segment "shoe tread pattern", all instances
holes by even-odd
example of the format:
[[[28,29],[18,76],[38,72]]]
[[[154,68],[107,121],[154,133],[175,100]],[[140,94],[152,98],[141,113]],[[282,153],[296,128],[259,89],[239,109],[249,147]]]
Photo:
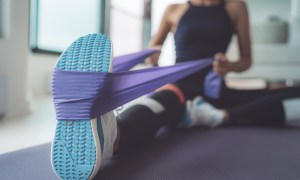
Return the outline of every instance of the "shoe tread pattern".
[[[93,169],[96,164],[96,146],[94,140],[93,132],[91,124],[91,120],[87,119],[88,120],[81,120],[77,121],[71,120],[57,120],[57,125],[54,139],[52,147],[52,165],[57,175],[63,179],[89,179],[93,171]],[[110,64],[111,46],[110,38],[103,34],[91,34],[80,38],[73,43],[61,56],[55,68],[58,70],[70,71],[93,72],[108,72]]]

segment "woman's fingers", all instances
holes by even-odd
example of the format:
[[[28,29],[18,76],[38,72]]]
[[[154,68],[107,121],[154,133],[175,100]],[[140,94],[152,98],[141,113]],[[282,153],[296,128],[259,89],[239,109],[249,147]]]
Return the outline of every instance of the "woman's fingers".
[[[145,63],[148,64],[157,65],[158,64],[159,56],[160,56],[160,52],[158,52],[154,54],[147,58],[146,57]]]
[[[215,61],[213,63],[213,69],[216,73],[217,74],[221,76],[223,76],[227,74],[229,70],[228,67],[229,62],[227,58],[224,53],[217,53],[216,55],[215,53],[214,59],[215,57]]]
[[[228,73],[227,69],[215,67],[213,67],[213,69],[215,72],[217,74],[221,76],[223,76],[227,74]]]
[[[225,60],[226,62],[227,59],[224,53],[220,52],[218,53],[216,53],[214,57],[215,60]]]

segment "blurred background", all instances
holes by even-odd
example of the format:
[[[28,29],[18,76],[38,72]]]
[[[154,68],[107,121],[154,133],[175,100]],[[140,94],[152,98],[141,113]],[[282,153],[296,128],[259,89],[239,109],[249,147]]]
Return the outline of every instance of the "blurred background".
[[[0,129],[0,154],[44,143],[51,141],[55,127],[55,116],[51,96],[50,82],[52,70],[60,54],[68,45],[79,37],[86,34],[99,32],[109,34],[113,42],[115,55],[119,55],[137,51],[147,47],[149,41],[158,28],[161,17],[167,5],[174,3],[183,3],[187,0],[71,0],[0,0]],[[227,82],[236,85],[251,85],[262,88],[269,82],[279,82],[290,85],[300,82],[300,0],[247,0],[250,15],[254,65],[247,72],[240,74],[229,74]],[[160,65],[172,65],[175,59],[172,33],[169,35],[163,48]],[[235,60],[238,56],[238,52],[236,39],[234,36],[227,54],[229,58]]]

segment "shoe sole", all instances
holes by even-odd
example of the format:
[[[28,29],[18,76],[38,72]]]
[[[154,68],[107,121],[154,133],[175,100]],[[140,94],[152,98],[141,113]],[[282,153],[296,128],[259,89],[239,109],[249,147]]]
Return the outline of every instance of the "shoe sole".
[[[52,144],[51,157],[52,166],[57,176],[63,179],[92,179],[97,173],[100,167],[102,150],[104,142],[100,143],[97,128],[97,123],[103,124],[102,119],[104,118],[98,117],[100,118],[81,120],[57,120],[57,122],[54,139]],[[93,72],[111,72],[112,66],[112,45],[109,37],[103,34],[91,34],[80,38],[70,45],[70,47],[62,54],[57,63],[55,69],[59,70],[70,71]],[[103,141],[103,129],[100,127],[100,137]]]

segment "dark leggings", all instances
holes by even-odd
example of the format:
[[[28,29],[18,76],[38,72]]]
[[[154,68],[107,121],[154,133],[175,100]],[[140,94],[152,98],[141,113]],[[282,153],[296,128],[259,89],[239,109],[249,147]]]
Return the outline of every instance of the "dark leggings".
[[[279,125],[283,125],[285,121],[285,114],[282,103],[284,99],[295,98],[300,98],[300,87],[296,87],[273,90],[239,90],[229,89],[225,87],[222,92],[220,100],[213,100],[204,96],[207,101],[216,107],[222,109],[226,109],[229,114],[230,119],[229,124],[235,125],[240,124],[268,125],[270,126]],[[156,93],[150,97],[160,103],[166,109],[162,113],[154,114],[148,107],[141,105],[136,105],[123,112],[118,120],[118,124],[121,132],[120,145],[120,151],[132,148],[153,138],[159,129],[164,126],[171,126],[179,123],[183,114],[184,106],[174,92],[168,90],[164,90]],[[180,88],[187,99],[191,99],[198,95],[197,92],[181,87]]]
[[[169,126],[176,125],[181,119],[184,106],[173,92],[169,91],[161,91],[151,96],[151,98],[161,103],[161,105],[166,108],[162,113],[156,114],[152,112],[149,108],[143,105],[135,105],[120,114],[120,118],[118,120],[118,125],[120,129],[120,143],[119,147],[120,151],[130,149],[153,138],[160,128],[164,126]]]
[[[283,106],[283,101],[286,100],[296,98],[300,98],[300,87],[293,87],[291,88],[287,88],[274,90],[254,91],[242,91],[230,90],[231,95],[227,97],[234,97],[234,100],[232,101],[228,98],[228,104],[225,108],[229,114],[231,124],[242,124],[244,123],[249,124],[266,126],[283,125],[285,122],[285,114]],[[237,92],[237,96],[233,95]]]

